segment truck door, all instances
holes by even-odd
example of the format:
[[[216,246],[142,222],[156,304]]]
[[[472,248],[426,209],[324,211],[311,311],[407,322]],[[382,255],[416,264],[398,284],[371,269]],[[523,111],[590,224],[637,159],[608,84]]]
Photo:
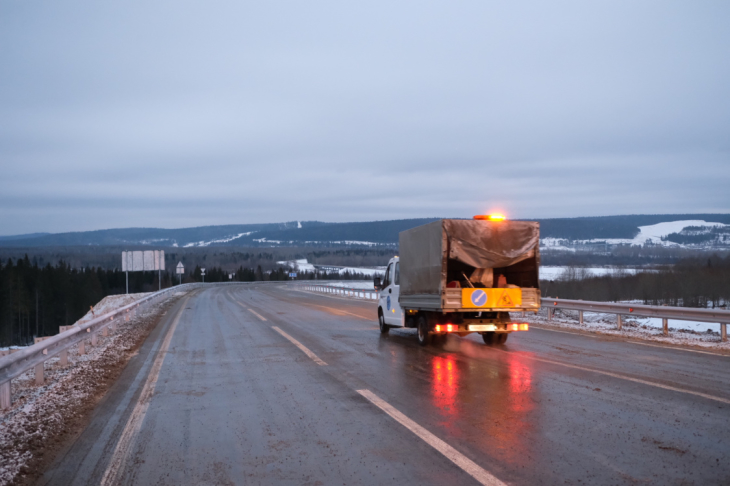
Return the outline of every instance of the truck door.
[[[403,316],[399,301],[400,277],[400,272],[399,261],[396,260],[389,265],[386,273],[386,277],[388,285],[381,294],[383,298],[382,305],[385,321],[388,325],[397,326],[403,326]]]

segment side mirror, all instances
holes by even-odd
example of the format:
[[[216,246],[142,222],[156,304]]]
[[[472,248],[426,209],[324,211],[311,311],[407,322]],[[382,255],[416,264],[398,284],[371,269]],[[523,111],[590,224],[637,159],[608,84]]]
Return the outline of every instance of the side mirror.
[[[375,290],[379,290],[378,291],[382,289],[382,282],[380,276],[376,275],[374,275],[374,286]]]

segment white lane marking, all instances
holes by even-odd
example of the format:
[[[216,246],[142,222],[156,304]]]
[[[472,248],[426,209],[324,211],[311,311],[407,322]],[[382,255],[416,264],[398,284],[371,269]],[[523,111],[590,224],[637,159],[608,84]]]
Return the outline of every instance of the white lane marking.
[[[706,354],[719,357],[730,357],[730,355],[723,354],[705,351],[690,349],[686,349],[677,347],[667,346],[658,345],[645,343],[632,341],[627,341],[627,343],[640,345],[660,348],[669,350],[673,350]]]
[[[660,383],[634,378],[616,373],[573,365],[557,361],[534,357],[529,357],[529,359],[558,365],[566,367],[600,374],[638,383],[661,388],[672,391],[690,394],[697,396],[724,403],[730,404],[730,399],[728,399],[712,395],[680,388],[662,384]]]
[[[332,307],[323,306],[315,304],[309,304],[309,305],[320,308],[332,311],[336,313],[342,313],[346,314],[366,320],[370,321],[374,320],[372,318],[366,317],[346,311],[341,309],[337,309]]]
[[[123,431],[112,455],[112,459],[105,472],[100,484],[104,486],[116,485],[120,483],[120,476],[121,469],[127,461],[153,395],[157,380],[173,335],[187,303],[186,299],[168,330],[153,363],[138,400]]]
[[[409,418],[372,392],[366,389],[356,391],[395,420],[412,432],[447,458],[475,479],[481,484],[487,486],[505,486],[507,485],[442,440]]]
[[[261,320],[263,321],[267,321],[267,319],[252,309],[250,308],[247,309],[251,312]]]
[[[245,309],[249,310],[251,312],[255,315],[261,320],[263,321],[267,321],[267,319],[252,309],[246,306],[240,302],[236,300],[235,302]]]
[[[322,360],[315,354],[297,340],[291,336],[287,333],[276,326],[272,326],[272,328],[295,345],[302,351],[311,359],[317,363],[318,365],[325,366],[328,364]]]

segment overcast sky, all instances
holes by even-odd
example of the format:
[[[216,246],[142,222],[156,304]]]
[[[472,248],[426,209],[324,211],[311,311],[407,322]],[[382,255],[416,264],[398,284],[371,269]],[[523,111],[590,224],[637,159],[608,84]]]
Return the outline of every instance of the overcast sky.
[[[465,217],[499,208],[515,218],[730,211],[730,1],[578,1],[572,2],[404,1],[330,2],[160,1],[90,2],[3,0],[0,4],[0,234],[72,231],[135,226],[168,227],[303,220],[360,221],[435,216]]]

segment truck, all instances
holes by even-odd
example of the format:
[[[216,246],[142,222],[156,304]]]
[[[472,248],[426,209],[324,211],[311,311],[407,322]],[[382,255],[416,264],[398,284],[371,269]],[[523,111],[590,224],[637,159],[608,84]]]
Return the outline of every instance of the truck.
[[[530,330],[528,323],[513,321],[511,315],[518,313],[537,313],[540,308],[539,267],[539,223],[527,221],[510,221],[498,216],[475,216],[473,220],[459,219],[443,219],[401,232],[399,236],[399,255],[390,259],[383,279],[376,275],[374,282],[378,295],[378,319],[381,333],[388,333],[391,327],[417,328],[418,343],[425,346],[435,340],[443,340],[449,333],[463,336],[478,332],[486,345],[505,344],[510,333]]]

